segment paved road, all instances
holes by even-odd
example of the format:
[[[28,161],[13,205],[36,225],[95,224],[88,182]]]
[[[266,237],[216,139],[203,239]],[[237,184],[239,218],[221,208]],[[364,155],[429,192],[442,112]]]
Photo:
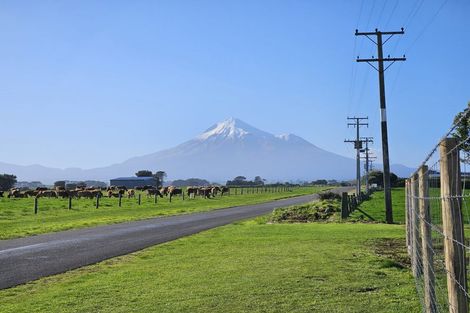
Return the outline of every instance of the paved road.
[[[222,209],[207,212],[151,219],[83,229],[53,233],[24,238],[0,241],[0,289],[6,288],[21,284],[43,277],[63,272],[114,257],[137,251],[147,247],[241,220],[269,213],[275,208],[304,203],[316,199],[318,195],[308,195],[260,204]],[[347,191],[345,188],[337,188],[335,192]]]

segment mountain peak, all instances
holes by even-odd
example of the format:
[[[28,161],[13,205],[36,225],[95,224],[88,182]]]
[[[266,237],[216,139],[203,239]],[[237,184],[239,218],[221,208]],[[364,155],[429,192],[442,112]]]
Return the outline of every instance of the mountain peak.
[[[252,126],[237,118],[231,117],[223,121],[219,122],[208,129],[202,134],[196,137],[201,140],[206,140],[210,138],[229,138],[233,139],[238,138],[243,138],[249,134],[254,135],[260,135],[265,136],[269,134],[262,131]]]

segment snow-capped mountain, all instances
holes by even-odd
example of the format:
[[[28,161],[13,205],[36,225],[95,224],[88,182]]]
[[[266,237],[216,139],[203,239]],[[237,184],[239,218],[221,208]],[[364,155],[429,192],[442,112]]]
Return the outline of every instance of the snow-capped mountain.
[[[166,171],[170,180],[183,178],[196,177],[222,182],[239,175],[249,177],[260,176],[270,181],[310,180],[323,178],[328,179],[352,179],[355,174],[355,160],[329,152],[318,147],[298,136],[292,134],[274,135],[256,128],[238,119],[230,118],[214,125],[201,134],[192,139],[173,148],[147,155],[132,158],[122,163],[100,168],[85,170],[75,168],[71,169],[52,169],[36,165],[30,166],[22,166],[0,163],[0,172],[17,174],[19,180],[41,180],[46,183],[61,179],[76,180],[102,180],[107,181],[111,178],[122,176],[132,176],[137,171],[142,169]]]

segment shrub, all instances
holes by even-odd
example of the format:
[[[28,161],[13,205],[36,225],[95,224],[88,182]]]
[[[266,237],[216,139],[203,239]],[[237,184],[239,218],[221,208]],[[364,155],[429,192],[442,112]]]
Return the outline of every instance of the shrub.
[[[323,200],[325,201],[314,202],[302,205],[297,206],[293,206],[282,208],[278,208],[273,211],[270,221],[274,223],[305,223],[318,221],[325,220],[329,219],[334,213],[340,211],[340,206],[339,201],[333,200]]]
[[[325,193],[320,193],[319,196],[320,200],[341,200],[341,196],[338,194],[331,192],[323,192]]]

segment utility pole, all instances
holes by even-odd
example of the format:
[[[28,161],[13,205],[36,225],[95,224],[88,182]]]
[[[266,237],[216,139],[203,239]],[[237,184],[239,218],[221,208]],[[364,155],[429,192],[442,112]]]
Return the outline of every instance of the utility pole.
[[[395,35],[400,35],[404,34],[404,30],[402,27],[400,31],[382,32],[375,28],[375,32],[360,32],[356,29],[355,36],[365,36],[377,45],[378,53],[378,58],[363,59],[357,58],[356,62],[366,62],[379,72],[380,107],[381,111],[381,125],[382,143],[383,165],[383,172],[384,186],[385,200],[386,222],[390,224],[393,223],[392,206],[390,175],[390,167],[388,143],[388,135],[387,126],[386,109],[385,90],[384,73],[391,65],[397,61],[406,61],[405,55],[401,58],[391,58],[389,54],[387,58],[383,58],[383,46],[389,39]],[[384,62],[391,62],[388,66],[384,68]],[[371,63],[376,62],[378,63],[378,68]],[[376,36],[376,41],[371,38],[371,36]],[[383,36],[388,36],[383,42]]]
[[[362,148],[362,142],[360,139],[360,126],[367,126],[368,128],[368,123],[361,123],[361,121],[366,120],[368,120],[368,117],[347,117],[347,120],[354,120],[354,123],[348,122],[348,129],[351,125],[352,126],[356,128],[356,139],[354,140],[344,140],[344,142],[354,143],[354,147],[356,150],[356,197],[360,197],[361,185],[361,181],[360,158],[360,151]]]
[[[370,156],[369,151],[369,143],[373,143],[373,137],[362,137],[361,139],[365,144],[365,149],[361,150],[361,152],[365,153],[365,165],[364,163],[365,169],[366,188],[366,192],[368,195],[369,191],[369,171],[370,171],[369,167],[370,159],[369,161]]]

